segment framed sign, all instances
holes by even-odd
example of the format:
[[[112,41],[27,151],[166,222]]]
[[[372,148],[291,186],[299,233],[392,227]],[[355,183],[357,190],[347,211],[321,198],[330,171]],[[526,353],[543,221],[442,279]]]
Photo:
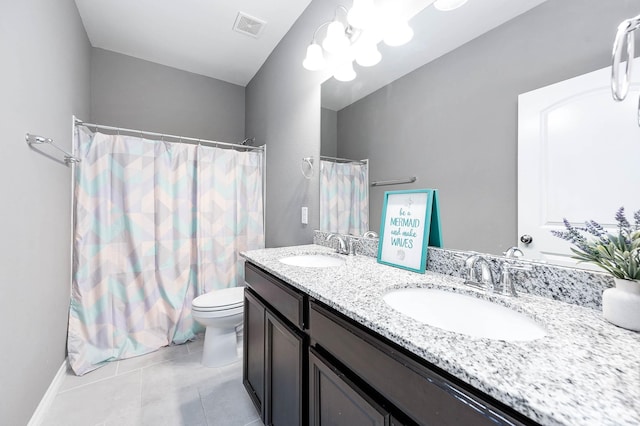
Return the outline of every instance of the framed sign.
[[[378,252],[378,263],[384,264],[420,273],[424,273],[426,269],[427,255],[427,246],[442,247],[437,189],[422,189],[420,190],[394,191],[385,192],[382,214],[380,236]]]

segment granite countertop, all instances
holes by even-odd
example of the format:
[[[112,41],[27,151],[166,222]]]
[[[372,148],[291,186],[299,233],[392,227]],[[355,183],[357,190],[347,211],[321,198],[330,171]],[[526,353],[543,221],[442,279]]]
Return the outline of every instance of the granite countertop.
[[[329,248],[317,245],[300,246],[246,251],[242,256],[288,283],[453,375],[541,424],[550,425],[640,425],[640,334],[613,326],[603,319],[600,311],[522,293],[516,298],[486,294],[463,284],[460,278],[428,272],[423,275],[379,264],[375,258],[364,256],[340,256]],[[506,306],[528,315],[546,328],[547,336],[536,340],[511,342],[472,337],[447,331],[421,323],[394,310],[383,301],[382,296],[390,290],[409,287],[438,288],[477,296]],[[320,253],[334,254],[347,260],[345,266],[322,268],[309,268],[290,266],[278,261],[281,257]]]

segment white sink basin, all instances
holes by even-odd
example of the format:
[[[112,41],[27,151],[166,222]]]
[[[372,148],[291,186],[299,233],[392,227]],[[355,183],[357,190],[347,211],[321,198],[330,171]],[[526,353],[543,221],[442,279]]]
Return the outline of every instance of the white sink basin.
[[[527,316],[498,304],[471,296],[435,289],[417,289],[401,289],[392,291],[383,296],[384,301],[396,310],[421,322],[450,331],[477,337],[509,341],[528,341],[537,339],[546,335],[545,329]]]
[[[336,256],[321,254],[312,254],[308,255],[301,255],[282,258],[279,261],[288,265],[301,267],[320,268],[341,266],[345,264],[345,260]]]

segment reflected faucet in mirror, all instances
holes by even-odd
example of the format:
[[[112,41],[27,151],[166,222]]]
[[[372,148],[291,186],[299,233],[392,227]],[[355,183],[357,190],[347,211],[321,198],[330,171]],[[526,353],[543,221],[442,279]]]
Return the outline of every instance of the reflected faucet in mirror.
[[[356,249],[355,247],[358,242],[360,238],[359,237],[349,236],[331,233],[326,237],[326,241],[330,241],[334,239],[338,241],[338,245],[336,249],[337,253],[345,255],[356,255]]]

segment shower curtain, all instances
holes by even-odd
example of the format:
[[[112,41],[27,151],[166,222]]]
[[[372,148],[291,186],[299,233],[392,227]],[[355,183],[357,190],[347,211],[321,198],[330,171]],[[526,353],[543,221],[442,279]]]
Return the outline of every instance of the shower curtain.
[[[261,151],[243,152],[212,147],[150,140],[136,137],[93,133],[83,126],[77,126],[75,133],[77,154],[82,160],[75,171],[74,236],[73,275],[68,337],[69,362],[75,373],[81,375],[109,361],[142,355],[172,343],[182,343],[192,339],[201,328],[191,317],[191,302],[200,292],[243,285],[242,261],[238,255],[240,251],[264,247],[262,184],[263,164]]]
[[[369,206],[367,165],[358,162],[340,163],[324,160],[320,160],[320,230],[327,232],[356,235],[360,235],[369,230]]]

